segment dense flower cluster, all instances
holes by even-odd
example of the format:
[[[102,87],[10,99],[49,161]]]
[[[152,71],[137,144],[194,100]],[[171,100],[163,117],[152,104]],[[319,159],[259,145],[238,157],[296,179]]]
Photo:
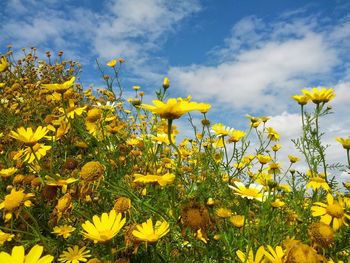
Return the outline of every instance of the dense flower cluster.
[[[134,95],[124,99],[120,72],[126,60],[116,57],[100,67],[105,83],[104,88],[83,89],[77,77],[81,69],[80,63],[63,59],[63,52],[59,52],[56,59],[49,51],[45,60],[39,59],[34,48],[24,51],[24,57],[19,60],[13,58],[13,51],[10,46],[8,52],[0,55],[0,191],[0,262],[73,262],[268,262],[346,262],[350,254],[348,240],[350,233],[350,181],[340,185],[337,174],[350,172],[350,137],[337,137],[339,151],[343,152],[346,165],[326,163],[326,147],[321,141],[323,133],[318,119],[331,113],[329,104],[336,95],[332,88],[303,89],[302,94],[293,96],[302,114],[302,134],[293,141],[298,152],[281,154],[283,134],[269,124],[270,117],[246,115],[248,122],[246,126],[233,128],[209,119],[210,104],[192,101],[192,97],[182,98],[170,98],[171,87],[169,77],[163,79],[152,106],[144,103],[145,91],[138,85],[128,88]],[[179,118],[188,119],[193,130],[193,137],[184,137],[184,131],[179,129]]]

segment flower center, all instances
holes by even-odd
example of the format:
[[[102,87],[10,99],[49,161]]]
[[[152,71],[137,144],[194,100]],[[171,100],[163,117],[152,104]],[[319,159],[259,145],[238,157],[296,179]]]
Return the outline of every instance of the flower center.
[[[343,217],[344,213],[344,211],[342,207],[338,202],[334,202],[334,203],[327,206],[327,210],[328,214],[332,216],[332,217],[341,218]]]

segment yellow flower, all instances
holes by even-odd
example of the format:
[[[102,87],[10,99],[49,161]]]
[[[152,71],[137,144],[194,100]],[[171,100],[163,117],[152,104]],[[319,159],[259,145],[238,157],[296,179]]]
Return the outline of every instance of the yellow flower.
[[[73,232],[76,228],[73,227],[68,225],[64,225],[60,226],[56,226],[53,228],[53,232],[51,233],[57,234],[55,235],[62,236],[63,238],[67,238],[71,236],[71,232]]]
[[[159,114],[161,118],[168,119],[172,120],[180,118],[183,114],[196,110],[200,110],[201,108],[199,104],[195,102],[191,102],[188,100],[180,98],[176,99],[174,98],[170,98],[165,104],[163,101],[157,100],[153,100],[153,105],[142,104],[140,107],[146,110],[148,110],[155,114]]]
[[[278,141],[280,139],[280,135],[271,127],[268,127],[266,130],[266,131],[268,134],[268,138],[272,141]]]
[[[4,178],[10,177],[11,176],[17,172],[18,170],[18,169],[14,167],[12,167],[5,169],[1,169],[0,172],[0,176]]]
[[[124,217],[122,220],[122,214],[120,213],[117,214],[114,209],[109,212],[109,216],[106,212],[102,214],[101,218],[96,215],[93,216],[93,225],[90,221],[86,221],[82,224],[82,228],[87,232],[83,232],[83,235],[91,240],[95,243],[101,242],[105,242],[110,240],[117,235],[120,230],[124,225],[126,220]]]
[[[231,217],[232,213],[232,211],[228,209],[224,208],[220,208],[216,209],[215,213],[218,217],[227,218]]]
[[[260,246],[257,251],[255,257],[254,256],[253,250],[251,249],[248,250],[248,246],[245,253],[240,250],[238,250],[237,249],[236,254],[241,262],[248,263],[258,263],[263,262],[263,259],[265,250],[263,246]]]
[[[300,158],[292,155],[288,155],[288,157],[291,163],[295,163],[300,160]]]
[[[74,85],[75,78],[74,75],[71,79],[61,84],[43,84],[42,86],[47,89],[51,91],[57,92],[59,93],[63,93],[69,89],[70,87]]]
[[[239,130],[235,130],[230,133],[230,138],[227,140],[230,142],[237,142],[243,138],[246,134],[244,131]]]
[[[30,207],[32,204],[30,200],[29,199],[35,196],[31,193],[26,194],[25,195],[24,190],[17,190],[13,188],[10,194],[6,195],[4,200],[0,205],[0,210],[3,209],[4,211],[4,215],[5,221],[9,221],[12,217],[12,213],[16,211],[22,204],[27,207]]]
[[[8,68],[9,64],[6,58],[6,57],[3,56],[0,60],[0,72],[2,72],[6,70]]]
[[[325,179],[320,176],[312,176],[314,177],[310,177],[309,182],[306,186],[306,189],[311,188],[314,190],[316,190],[320,188],[322,188],[327,191],[331,190],[328,184]]]
[[[88,260],[86,259],[92,256],[89,254],[90,250],[85,250],[86,248],[85,246],[81,248],[78,248],[80,247],[76,245],[72,248],[73,247],[70,247],[59,256],[61,257],[57,260],[61,262],[72,263],[86,262]]]
[[[266,249],[264,252],[265,257],[271,262],[276,263],[281,263],[285,262],[283,260],[284,254],[283,250],[281,246],[276,246],[275,250],[274,248],[269,245],[267,245],[268,251]]]
[[[166,221],[160,222],[162,221],[157,221],[154,227],[153,224],[151,217],[148,220],[140,225],[135,226],[138,229],[133,231],[132,234],[141,241],[143,241],[149,243],[154,243],[164,236],[169,232],[169,225]]]
[[[12,234],[6,233],[0,230],[0,245],[3,245],[5,242],[13,240],[11,239],[16,235]]]
[[[257,158],[260,163],[260,164],[264,165],[262,164],[266,164],[272,160],[271,156],[267,155],[258,154],[257,157]]]
[[[341,143],[344,149],[349,150],[350,150],[350,137],[346,138],[343,138],[337,137],[336,140]]]
[[[272,146],[271,145],[271,149],[275,152],[276,152],[281,149],[282,146],[280,144],[276,144]]]
[[[235,194],[240,196],[244,198],[253,199],[255,199],[259,201],[263,201],[265,194],[261,192],[263,188],[263,186],[261,185],[250,184],[248,188],[242,183],[240,182],[235,181],[237,182],[234,182],[235,186],[229,185],[229,188],[233,189],[236,193]]]
[[[315,202],[313,206],[311,207],[312,215],[316,217],[320,216],[321,217],[320,221],[326,224],[331,225],[332,225],[333,229],[336,230],[344,224],[347,225],[346,221],[345,223],[346,218],[350,220],[350,215],[346,213],[345,212],[345,205],[342,198],[337,199],[339,200],[334,200],[334,198],[331,194],[327,194],[327,204],[320,202]]]
[[[234,130],[233,128],[227,127],[225,126],[221,123],[217,123],[212,126],[212,132],[213,132],[217,135],[215,136],[222,137],[227,136],[232,134]]]
[[[198,103],[198,109],[202,114],[203,112],[203,114],[208,112],[211,108],[211,105],[210,104],[202,103]]]
[[[47,255],[43,257],[41,257],[43,251],[43,247],[38,245],[33,246],[27,255],[25,255],[25,251],[23,246],[14,246],[12,249],[12,253],[10,254],[3,252],[0,253],[0,262],[17,263],[49,263],[53,261],[54,257],[50,255]]]
[[[303,89],[302,91],[304,95],[308,97],[310,99],[316,104],[318,104],[322,102],[325,103],[329,101],[335,97],[335,95],[332,88],[327,89],[325,88],[317,89],[319,88],[312,88],[312,90]]]
[[[293,98],[293,99],[298,102],[299,105],[306,105],[310,99],[308,96],[304,95],[295,95],[291,97]]]
[[[26,129],[23,127],[18,128],[17,131],[18,132],[11,131],[10,137],[14,138],[22,142],[26,145],[29,146],[33,146],[49,132],[49,130],[45,127],[39,126],[35,131],[34,133],[31,127]]]
[[[107,64],[107,66],[112,67],[114,67],[116,65],[117,61],[116,59],[112,59],[114,60],[110,60]]]
[[[229,218],[231,219],[229,219],[232,224],[233,226],[234,224],[234,226],[239,228],[244,226],[245,217],[242,215],[234,215]]]
[[[51,149],[52,147],[53,146],[48,146],[40,143],[36,143],[33,147],[26,147],[26,148],[21,150],[15,155],[13,159],[16,160],[22,158],[24,155],[24,161],[29,163],[29,164],[33,162],[35,159],[39,160],[44,156],[46,155],[47,151]]]
[[[79,180],[75,178],[70,177],[72,178],[63,179],[58,175],[57,174],[57,178],[53,178],[49,176],[45,176],[46,182],[47,185],[51,186],[55,186],[62,187],[62,192],[65,193],[66,193],[68,185],[77,181]]]
[[[170,173],[168,173],[166,174],[161,176],[157,175],[150,175],[134,174],[135,179],[134,180],[133,182],[136,183],[145,183],[143,184],[152,183],[158,183],[160,186],[164,186],[173,183],[173,182],[175,179],[175,175]]]
[[[275,201],[271,203],[272,207],[279,208],[284,206],[285,204],[286,203],[280,200],[281,199],[276,199]]]

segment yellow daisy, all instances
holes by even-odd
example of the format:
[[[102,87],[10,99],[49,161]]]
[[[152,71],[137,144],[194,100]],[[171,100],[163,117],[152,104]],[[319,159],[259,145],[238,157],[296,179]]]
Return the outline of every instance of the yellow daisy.
[[[325,88],[317,89],[319,88],[313,88],[310,90],[304,89],[302,90],[303,94],[309,98],[310,100],[316,104],[323,103],[321,102],[325,103],[329,101],[335,97],[335,95],[332,88],[327,89]]]
[[[110,240],[117,235],[120,230],[124,225],[126,220],[124,217],[122,220],[122,214],[120,213],[117,214],[114,209],[109,212],[109,216],[106,212],[102,214],[101,218],[97,216],[98,215],[93,216],[93,224],[89,221],[84,221],[86,222],[81,225],[85,232],[82,233],[85,237],[91,240],[95,243],[102,243]]]
[[[25,255],[25,250],[23,246],[14,246],[12,249],[12,253],[10,254],[3,252],[0,253],[0,262],[4,262],[13,263],[11,262],[20,263],[49,263],[53,261],[54,257],[50,255],[47,255],[43,257],[41,257],[43,251],[43,247],[38,245],[33,246],[27,255]]]
[[[266,194],[262,193],[263,187],[262,185],[252,184],[249,185],[249,187],[246,187],[243,183],[239,182],[234,182],[235,186],[230,185],[228,186],[236,192],[235,194],[240,196],[244,198],[253,199],[255,199],[262,202]]]
[[[275,249],[269,245],[267,245],[268,251],[266,249],[264,252],[265,257],[271,262],[276,263],[284,263],[283,258],[285,254],[281,246],[276,246],[276,248]]]
[[[338,137],[335,139],[340,143],[341,143],[344,149],[349,150],[350,150],[350,137],[346,138],[342,138]]]
[[[30,127],[26,129],[23,127],[18,128],[17,131],[18,132],[11,131],[10,137],[14,138],[22,142],[26,145],[29,146],[33,146],[49,132],[49,130],[45,127],[39,126],[35,131]]]
[[[248,263],[258,263],[263,262],[263,259],[265,250],[263,246],[260,246],[257,251],[255,257],[253,251],[250,247],[249,251],[247,246],[246,253],[245,253],[240,250],[238,250],[237,249],[236,254],[241,262]]]
[[[75,78],[74,75],[71,79],[61,84],[44,84],[41,86],[49,90],[54,92],[63,93],[69,89],[70,87],[74,85]]]
[[[160,222],[162,221],[157,221],[154,227],[153,224],[151,217],[148,220],[140,225],[135,226],[138,229],[133,231],[132,234],[141,241],[147,242],[148,243],[152,243],[156,242],[162,237],[166,235],[169,231],[169,225],[166,221]]]
[[[66,239],[67,238],[71,236],[71,232],[73,232],[76,228],[73,227],[68,225],[64,225],[60,226],[56,226],[53,228],[53,232],[51,233],[57,234],[55,235],[61,236]]]
[[[140,107],[146,110],[148,110],[155,114],[158,114],[162,118],[171,120],[180,118],[182,115],[191,111],[197,110],[201,110],[203,108],[199,105],[200,104],[195,102],[191,102],[188,100],[180,98],[176,99],[174,98],[170,98],[165,104],[163,101],[157,100],[153,100],[153,105],[142,104]]]
[[[336,230],[344,224],[347,225],[346,221],[345,223],[346,218],[350,220],[350,215],[346,213],[345,212],[345,205],[342,198],[338,198],[338,200],[334,200],[334,198],[331,194],[327,194],[327,204],[320,202],[315,202],[313,206],[311,207],[312,215],[312,216],[316,217],[320,216],[321,217],[320,221],[326,224],[331,225],[332,225],[333,229]]]
[[[85,262],[88,260],[86,259],[92,256],[89,254],[90,250],[85,250],[86,248],[85,246],[81,248],[78,247],[80,246],[75,245],[74,247],[70,247],[60,255],[60,257],[58,260],[58,261],[68,263],[74,263]]]

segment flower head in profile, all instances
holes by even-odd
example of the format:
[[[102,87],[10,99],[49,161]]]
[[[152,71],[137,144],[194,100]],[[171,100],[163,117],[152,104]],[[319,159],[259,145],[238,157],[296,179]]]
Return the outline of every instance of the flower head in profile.
[[[70,80],[63,82],[65,83],[57,84],[58,83],[52,84],[44,84],[41,86],[51,91],[59,93],[63,93],[68,90],[68,89],[74,85],[75,78],[73,75]]]
[[[259,201],[263,201],[265,195],[262,191],[263,187],[262,185],[252,184],[249,185],[249,187],[246,187],[243,183],[239,182],[236,181],[234,186],[230,185],[229,184],[229,188],[233,189],[235,192],[235,194],[240,196],[244,198],[253,199],[255,199]]]
[[[34,245],[28,253],[29,254],[25,255],[25,250],[23,246],[15,246],[12,248],[12,252],[13,253],[9,254],[5,252],[0,252],[0,262],[17,263],[49,263],[53,261],[54,257],[50,255],[48,255],[41,257],[41,256],[43,252],[43,247],[38,245]]]
[[[116,63],[117,65],[117,60],[115,59],[110,60],[107,64],[107,66],[111,67],[115,67]]]
[[[110,240],[117,235],[120,230],[124,225],[126,220],[124,217],[122,220],[122,214],[120,213],[117,214],[114,209],[109,212],[109,214],[103,213],[101,217],[94,215],[93,218],[93,224],[89,221],[84,221],[86,222],[81,225],[85,232],[82,233],[85,237],[91,240],[95,243],[102,243]]]
[[[23,142],[25,145],[29,146],[33,146],[49,132],[49,130],[45,127],[39,126],[35,131],[30,127],[26,129],[23,127],[18,128],[17,131],[18,132],[12,131],[11,132],[10,137],[14,138],[19,141]]]
[[[266,131],[268,134],[268,138],[272,141],[276,141],[280,140],[280,136],[272,127],[268,127],[266,130]]]
[[[79,246],[75,245],[76,246],[70,247],[60,255],[60,257],[58,260],[58,261],[68,263],[73,263],[86,262],[87,260],[87,258],[91,257],[90,252],[90,250],[86,250],[86,247],[79,248]]]
[[[222,137],[230,135],[233,133],[234,129],[229,127],[224,126],[222,123],[217,123],[212,126],[212,132],[214,132],[217,137]]]
[[[140,107],[146,110],[148,110],[155,114],[157,114],[162,118],[171,120],[180,118],[182,115],[191,111],[200,110],[202,110],[202,105],[201,107],[200,103],[192,102],[187,99],[177,98],[179,99],[171,98],[165,103],[163,101],[157,100],[153,100],[153,105],[142,104]]]
[[[7,57],[2,56],[4,57],[1,57],[0,62],[0,72],[2,72],[6,70],[8,68],[9,64],[6,58]]]
[[[344,149],[349,150],[350,150],[350,136],[347,138],[343,138],[337,137],[336,140],[340,143],[341,143]]]
[[[302,90],[303,94],[309,98],[312,102],[316,104],[329,102],[329,101],[335,97],[335,95],[333,91],[333,88],[329,88],[329,89],[322,87],[324,88],[318,89],[320,88],[313,88],[310,90],[304,89]]]
[[[135,230],[132,233],[135,237],[141,241],[143,241],[149,243],[154,243],[164,236],[169,232],[169,225],[166,221],[160,222],[162,221],[157,221],[154,227],[153,224],[151,217],[148,220],[140,225],[137,225]]]
[[[308,96],[304,95],[295,95],[291,97],[298,103],[298,104],[304,106],[302,105],[306,105],[309,102],[310,98]]]

